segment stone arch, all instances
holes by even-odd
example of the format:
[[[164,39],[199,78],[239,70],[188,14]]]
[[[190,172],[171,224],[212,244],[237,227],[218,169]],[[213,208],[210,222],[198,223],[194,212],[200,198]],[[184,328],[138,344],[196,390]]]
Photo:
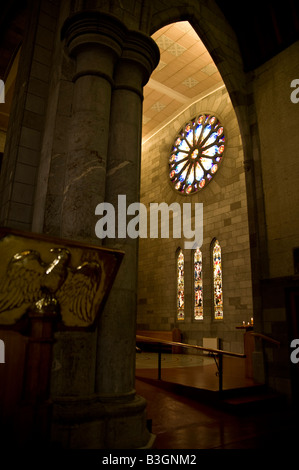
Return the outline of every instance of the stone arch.
[[[233,104],[236,108],[244,103],[244,94],[246,90],[246,82],[245,75],[243,71],[243,63],[236,36],[232,29],[215,2],[210,2],[209,8],[192,0],[181,3],[174,1],[169,3],[166,9],[162,9],[157,4],[157,10],[152,16],[150,32],[151,36],[156,31],[169,24],[179,21],[188,21],[194,29],[206,47],[219,71],[230,95]]]
[[[261,273],[267,273],[268,269],[265,214],[261,165],[259,153],[258,130],[249,124],[250,120],[254,119],[254,112],[249,106],[251,99],[251,88],[250,77],[244,73],[243,61],[235,33],[219,8],[215,1],[211,1],[208,6],[194,0],[187,0],[183,2],[174,0],[167,3],[167,8],[155,0],[150,24],[148,30],[150,35],[164,26],[177,21],[188,21],[201,39],[210,54],[222,77],[237,117],[243,148],[248,211],[249,230],[250,238],[255,242],[250,246],[251,254],[252,276],[256,314],[260,311],[260,297],[259,284],[256,280],[260,277]]]
[[[241,164],[244,168],[243,174],[245,179],[244,194],[247,200],[248,227],[250,258],[247,263],[251,266],[250,276],[252,281],[253,307],[254,314],[256,321],[261,317],[260,302],[260,291],[258,279],[266,263],[265,259],[267,251],[265,248],[266,230],[262,189],[261,166],[259,154],[258,138],[254,138],[257,131],[251,125],[255,113],[251,104],[251,88],[250,75],[245,73],[243,69],[243,60],[235,33],[218,7],[215,0],[210,2],[208,7],[201,2],[190,0],[179,2],[174,0],[166,4],[160,5],[157,1],[153,3],[151,20],[147,29],[147,34],[152,34],[164,27],[178,21],[188,21],[205,45],[219,71],[224,83],[236,116],[242,150]],[[227,321],[227,317],[223,322],[219,322],[219,331],[222,331],[223,324]],[[165,145],[164,133],[159,150]],[[208,302],[212,301],[212,292],[208,292]],[[224,299],[227,303],[228,295]],[[183,333],[188,337],[188,332]],[[211,263],[209,272],[211,272]],[[201,197],[205,198],[206,194]]]

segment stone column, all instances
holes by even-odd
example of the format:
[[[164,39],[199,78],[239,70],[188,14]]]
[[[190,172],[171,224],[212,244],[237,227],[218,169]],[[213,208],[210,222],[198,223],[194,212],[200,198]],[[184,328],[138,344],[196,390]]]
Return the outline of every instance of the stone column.
[[[76,66],[74,78],[73,111],[70,128],[68,132],[68,150],[64,186],[64,197],[61,209],[61,237],[101,244],[95,233],[95,208],[99,203],[104,201],[110,115],[111,95],[115,65],[122,52],[123,40],[128,30],[120,21],[109,15],[95,11],[83,11],[68,18],[62,27],[62,37],[68,54],[74,58]],[[102,404],[95,393],[97,331],[94,332],[61,332],[56,335],[57,342],[55,346],[54,367],[52,378],[53,413],[52,440],[67,448],[106,448],[120,445],[119,440],[115,435],[118,425],[111,423],[110,415],[117,419],[123,410],[114,408],[110,411],[109,404]],[[103,356],[109,360],[110,351],[105,351]]]
[[[68,137],[68,156],[66,164],[66,171],[64,195],[62,210],[62,226],[61,233],[62,237],[86,241],[95,240],[95,206],[104,201],[107,153],[109,128],[111,93],[115,63],[121,54],[123,40],[126,29],[123,24],[114,17],[96,12],[82,12],[74,15],[65,22],[61,35],[66,38],[66,45],[68,53],[76,59],[76,72],[73,78],[75,84],[73,102],[73,115]]]
[[[63,200],[61,206],[61,220],[60,237],[99,244],[100,240],[95,237],[95,206],[104,200],[111,98],[115,64],[121,54],[123,41],[126,30],[125,26],[115,18],[98,12],[83,11],[68,18],[63,25],[62,34],[67,53],[75,59],[74,89],[72,105],[73,110],[70,127],[67,134],[68,143]],[[96,332],[59,332],[54,352],[54,359],[60,369],[52,375],[52,391],[55,397],[77,396],[88,396],[94,393],[95,373],[96,364],[95,353],[97,338]]]
[[[63,220],[61,233],[63,237],[87,241],[95,241],[95,207],[102,202],[110,202],[116,207],[118,193],[127,195],[127,203],[139,201],[139,191],[142,108],[142,89],[158,61],[159,53],[154,41],[140,33],[128,31],[126,27],[115,18],[98,12],[83,12],[70,17],[65,23],[62,32],[68,52],[76,59],[76,67],[72,122],[69,134],[69,144],[62,215]],[[123,248],[126,252],[124,266],[109,297],[109,302],[100,319],[96,333],[60,333],[56,354],[59,378],[54,384],[54,406],[53,439],[64,447],[79,448],[133,448],[147,446],[151,437],[146,428],[145,400],[135,396],[134,383],[137,253],[137,240],[109,240],[109,246]],[[98,347],[95,353],[96,338]]]
[[[139,32],[129,32],[125,42],[122,55],[117,65],[114,78],[114,86],[111,105],[110,130],[106,183],[106,196],[105,201],[112,204],[116,208],[116,213],[127,209],[118,207],[118,195],[126,196],[126,206],[139,201],[141,145],[143,87],[148,80],[150,75],[159,62],[159,49],[151,38]],[[126,233],[118,234],[118,225],[116,222],[116,239],[105,239],[104,245],[125,251],[125,255],[119,272],[107,304],[103,313],[98,334],[98,349],[97,362],[98,366],[96,376],[97,392],[102,396],[118,399],[125,396],[129,399],[134,397],[135,367],[135,347],[137,279],[138,238],[132,239],[128,237]]]

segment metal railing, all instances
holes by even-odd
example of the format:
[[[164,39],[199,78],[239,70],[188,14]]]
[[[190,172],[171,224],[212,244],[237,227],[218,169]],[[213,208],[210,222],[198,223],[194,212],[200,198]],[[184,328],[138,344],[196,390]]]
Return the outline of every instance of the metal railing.
[[[247,358],[245,354],[232,352],[219,349],[210,348],[178,342],[163,340],[158,339],[145,336],[136,335],[136,342],[141,343],[149,343],[158,345],[158,380],[161,380],[161,374],[162,366],[161,364],[162,346],[165,345],[173,346],[200,351],[204,351],[210,353],[214,360],[218,370],[219,386],[219,392],[221,393],[223,390],[223,356],[229,356],[243,359]]]

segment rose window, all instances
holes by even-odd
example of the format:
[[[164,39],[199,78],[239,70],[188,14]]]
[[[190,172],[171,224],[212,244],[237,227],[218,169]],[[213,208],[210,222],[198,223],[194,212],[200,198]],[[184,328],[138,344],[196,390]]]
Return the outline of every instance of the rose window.
[[[211,180],[217,171],[222,160],[225,146],[225,139],[223,127],[216,116],[209,114],[201,114],[185,125],[176,139],[170,155],[169,164],[170,171],[169,175],[175,189],[182,194],[191,194],[197,192],[205,187]]]

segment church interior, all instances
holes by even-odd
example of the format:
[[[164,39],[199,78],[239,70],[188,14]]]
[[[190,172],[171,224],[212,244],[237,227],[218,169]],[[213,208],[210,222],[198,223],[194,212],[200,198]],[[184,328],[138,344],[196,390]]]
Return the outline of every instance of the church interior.
[[[249,2],[240,10],[232,0],[11,0],[0,11],[0,401],[1,441],[17,447],[29,447],[34,443],[55,449],[158,449],[267,448],[280,443],[290,448],[295,443],[299,385],[299,170],[296,163],[299,116],[299,6],[296,0]]]

